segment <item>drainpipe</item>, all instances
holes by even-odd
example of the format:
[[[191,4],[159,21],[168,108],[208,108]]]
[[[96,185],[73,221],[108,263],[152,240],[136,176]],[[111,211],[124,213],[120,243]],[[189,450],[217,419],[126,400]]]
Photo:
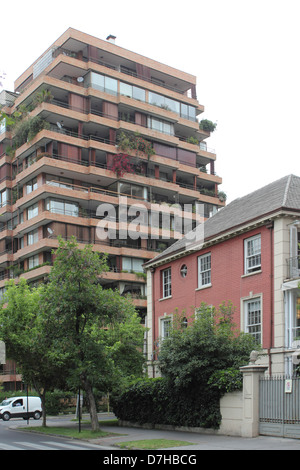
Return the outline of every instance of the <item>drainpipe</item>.
[[[266,226],[267,230],[268,228],[270,232],[270,271],[271,269],[270,278],[271,285],[270,288],[270,347],[268,348],[269,364],[269,375],[272,376],[272,368],[271,349],[273,345],[273,332],[274,322],[273,318],[274,314],[274,248],[273,237],[274,221],[270,221]]]
[[[153,266],[151,269],[150,267],[152,286],[152,355],[151,353],[152,361],[152,374],[154,379],[155,377],[155,368],[154,359],[155,361],[154,352],[154,348],[155,328],[155,298],[154,293],[155,295],[154,278],[155,269]]]

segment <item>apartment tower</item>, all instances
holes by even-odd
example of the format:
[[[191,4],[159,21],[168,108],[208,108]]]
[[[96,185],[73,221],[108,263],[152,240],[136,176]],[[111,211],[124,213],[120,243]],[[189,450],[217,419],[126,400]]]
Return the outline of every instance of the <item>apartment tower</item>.
[[[95,251],[107,253],[110,269],[100,281],[106,286],[119,289],[122,294],[131,294],[132,300],[144,318],[146,311],[146,284],[143,265],[182,236],[181,228],[173,220],[188,206],[185,217],[189,223],[189,229],[196,225],[200,205],[204,218],[208,217],[225,204],[217,187],[222,181],[215,171],[216,152],[207,148],[206,141],[211,132],[199,124],[204,108],[196,98],[196,77],[117,46],[114,35],[102,40],[70,28],[15,81],[15,92],[1,91],[0,98],[3,113],[14,118],[13,126],[7,118],[0,123],[0,170],[1,174],[0,201],[0,293],[5,289],[5,281],[10,278],[24,277],[31,283],[41,282],[49,272],[53,259],[52,250],[58,246],[58,235],[65,239],[75,236],[80,245],[92,243]],[[141,207],[146,210],[148,219],[139,228],[139,236],[123,236],[136,217],[131,207]],[[104,221],[112,227],[114,235],[105,239],[99,235],[99,224]],[[158,222],[157,231],[150,233],[154,219]]]

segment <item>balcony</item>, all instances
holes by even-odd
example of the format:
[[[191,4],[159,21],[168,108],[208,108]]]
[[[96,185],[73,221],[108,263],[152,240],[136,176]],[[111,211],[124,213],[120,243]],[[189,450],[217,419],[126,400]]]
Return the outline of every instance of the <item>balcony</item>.
[[[291,279],[295,279],[300,278],[300,255],[298,256],[287,259],[288,269],[288,278]]]
[[[102,67],[103,67],[104,72],[106,68],[108,72],[114,71],[117,73],[121,73],[124,77],[125,82],[126,80],[126,75],[134,79],[140,80],[176,93],[186,96],[187,92],[192,86],[192,84],[188,83],[184,80],[176,77],[177,84],[175,87],[171,82],[175,80],[170,79],[168,74],[152,69],[151,70],[151,74],[144,75],[141,68],[136,65],[135,61],[132,61],[131,68],[126,67],[121,64],[123,58],[107,53],[104,51],[97,48],[97,52],[96,56],[92,55],[83,56],[81,52],[76,52],[69,50],[65,47],[58,47],[53,54],[53,60],[60,56],[60,61],[65,60],[67,63],[66,56],[76,60],[71,63],[75,65],[78,60],[84,62],[92,62]],[[106,54],[105,59],[101,59],[105,54]],[[156,77],[152,75],[158,75]]]

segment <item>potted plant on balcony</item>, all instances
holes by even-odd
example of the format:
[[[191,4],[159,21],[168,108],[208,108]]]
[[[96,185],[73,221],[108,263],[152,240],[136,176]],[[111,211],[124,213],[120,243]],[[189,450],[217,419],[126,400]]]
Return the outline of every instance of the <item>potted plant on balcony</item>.
[[[227,196],[225,192],[221,191],[218,192],[218,197],[221,202],[225,202],[227,198]]]
[[[49,102],[53,99],[53,95],[52,94],[49,90],[45,89],[42,89],[42,90],[38,92],[34,100],[34,103],[36,106],[44,102]]]
[[[214,132],[217,126],[217,124],[212,122],[212,121],[205,119],[204,119],[200,121],[199,128],[202,130],[210,132]]]

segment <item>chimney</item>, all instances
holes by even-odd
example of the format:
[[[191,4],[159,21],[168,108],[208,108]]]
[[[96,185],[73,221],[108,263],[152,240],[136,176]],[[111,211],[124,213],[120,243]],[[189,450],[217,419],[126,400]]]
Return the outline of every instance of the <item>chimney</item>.
[[[109,35],[106,39],[107,41],[113,44],[115,44],[115,42],[116,36],[112,35]]]

